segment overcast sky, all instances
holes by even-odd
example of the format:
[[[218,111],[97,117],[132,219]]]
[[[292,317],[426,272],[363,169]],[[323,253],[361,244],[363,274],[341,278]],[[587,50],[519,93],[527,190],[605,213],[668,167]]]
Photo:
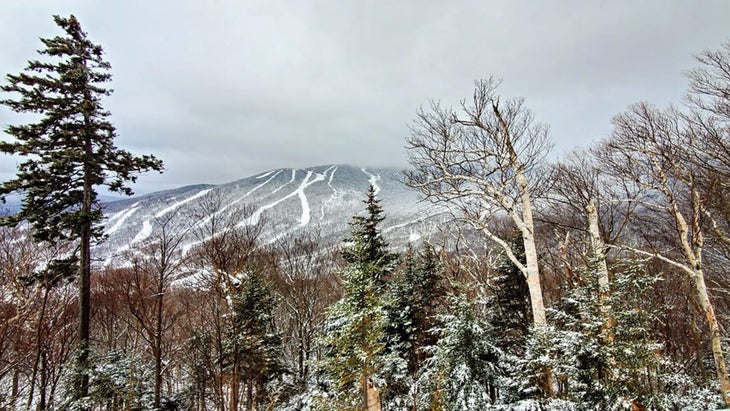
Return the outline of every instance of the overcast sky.
[[[499,90],[504,97],[524,97],[538,120],[549,124],[557,155],[605,137],[610,129],[610,118],[634,102],[644,100],[660,105],[679,102],[687,82],[682,72],[694,66],[693,54],[730,40],[730,0],[580,1],[426,1],[275,1],[193,1],[1,0],[0,5],[0,72],[19,73],[42,46],[38,38],[61,34],[51,16],[75,14],[92,41],[103,46],[112,68],[114,93],[105,103],[119,134],[117,145],[139,154],[154,154],[166,162],[165,174],[142,176],[135,190],[140,193],[198,183],[225,183],[274,168],[346,163],[364,166],[407,166],[403,142],[416,111],[432,98],[450,106],[471,95],[474,80],[494,75],[504,80]],[[17,160],[0,156],[0,180],[13,177]],[[5,126],[25,121],[0,107],[0,125]]]

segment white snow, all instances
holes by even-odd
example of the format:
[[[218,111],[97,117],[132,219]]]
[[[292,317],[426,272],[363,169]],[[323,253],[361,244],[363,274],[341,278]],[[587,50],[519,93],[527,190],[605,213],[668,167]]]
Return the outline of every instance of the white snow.
[[[136,243],[142,241],[147,238],[152,234],[152,225],[149,220],[145,220],[143,223],[143,227],[142,228],[134,238],[131,243]]]
[[[212,190],[210,189],[205,189],[183,200],[177,202],[161,210],[154,214],[154,218],[159,218],[173,211],[183,205],[189,202],[206,194]],[[150,220],[145,220],[141,229],[134,238],[131,243],[135,243],[143,241],[151,235],[153,230],[152,228],[152,224]],[[115,224],[115,228],[116,227],[119,223]]]
[[[254,178],[259,179],[261,179],[266,177],[272,174],[273,173],[277,173],[277,174],[282,170],[274,170],[267,172],[256,177]]]
[[[201,227],[213,218],[218,215],[222,213],[226,210],[230,208],[234,205],[242,201],[255,191],[269,183],[273,179],[283,170],[277,170],[265,174],[256,178],[263,178],[272,174],[273,172],[273,175],[267,179],[267,180],[251,189],[242,196],[238,198],[230,203],[222,207],[211,215],[206,217],[197,223],[197,227]]]
[[[300,220],[300,226],[306,226],[309,222],[311,218],[311,212],[306,194],[304,192],[305,189],[316,182],[325,180],[325,175],[308,170],[307,174],[300,185],[296,190],[281,198],[273,202],[263,206],[258,209],[246,220],[238,225],[253,225],[258,223],[263,212],[276,206],[286,200],[296,195],[299,196],[302,207],[302,214]],[[315,175],[314,179],[311,175]]]
[[[411,232],[409,235],[408,242],[412,243],[416,242],[422,238],[421,234],[416,232]]]
[[[194,195],[183,200],[177,202],[156,213],[154,216],[157,218],[161,217],[168,213],[193,200],[203,196],[212,190],[210,189],[206,189],[199,192]]]
[[[332,166],[323,172],[325,176],[330,172],[327,184],[333,192],[332,196],[330,198],[326,199],[322,202],[320,220],[324,220],[325,214],[325,210],[330,203],[330,202],[338,200],[341,196],[337,189],[332,185],[333,178],[339,166]]]
[[[122,212],[115,214],[114,218],[118,218],[115,224],[111,227],[106,230],[104,234],[106,235],[110,235],[119,230],[127,219],[133,214],[137,211],[139,202],[132,205],[130,209],[122,211]],[[110,220],[114,220],[111,217]]]
[[[245,194],[243,197],[247,197],[254,192],[268,183],[279,174],[282,170],[278,170],[275,172],[271,172],[256,178],[262,178],[272,173],[274,173],[270,178],[263,182],[263,183],[256,186]]]
[[[296,169],[291,169],[292,173],[290,181],[284,184],[272,191],[272,194],[277,192],[283,188],[284,187],[290,184],[295,180],[296,176]]]
[[[369,172],[364,168],[360,170],[364,173],[369,176],[369,181],[370,185],[372,185],[374,189],[374,194],[378,194],[380,190],[380,186],[376,183],[381,179],[381,175],[375,175]]]

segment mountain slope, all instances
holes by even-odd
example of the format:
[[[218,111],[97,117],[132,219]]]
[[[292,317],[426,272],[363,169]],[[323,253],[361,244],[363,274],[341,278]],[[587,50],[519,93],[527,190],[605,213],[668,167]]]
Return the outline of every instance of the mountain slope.
[[[446,217],[445,209],[419,200],[419,194],[402,183],[402,174],[400,170],[360,168],[342,165],[331,165],[304,169],[278,169],[222,185],[195,185],[110,203],[105,206],[105,233],[109,238],[96,247],[96,254],[106,264],[116,264],[119,255],[158,236],[166,220],[174,221],[176,229],[192,230],[215,219],[220,220],[235,218],[238,225],[263,224],[262,242],[269,243],[308,230],[316,230],[324,241],[337,244],[348,236],[351,216],[364,212],[364,201],[369,185],[373,185],[384,209],[386,219],[382,224],[383,232],[390,243],[399,248],[410,242],[419,242],[433,237]],[[190,231],[183,241],[186,250],[199,241]]]

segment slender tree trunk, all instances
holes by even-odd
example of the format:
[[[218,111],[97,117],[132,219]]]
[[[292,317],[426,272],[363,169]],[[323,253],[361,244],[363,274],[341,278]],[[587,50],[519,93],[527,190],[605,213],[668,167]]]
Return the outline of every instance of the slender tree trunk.
[[[727,370],[722,347],[722,338],[720,329],[713,306],[710,301],[705,282],[702,270],[697,270],[693,280],[699,302],[709,326],[710,332],[713,357],[715,363],[717,375],[723,400],[726,405],[730,405],[730,381]]]
[[[239,397],[240,387],[238,371],[239,366],[238,355],[234,353],[234,361],[231,373],[230,391],[230,404],[229,409],[233,411],[238,410],[239,402]],[[249,407],[250,405],[250,398],[249,400]]]
[[[38,321],[36,328],[36,354],[34,360],[30,382],[29,396],[27,409],[30,409],[35,395],[35,385],[39,367],[43,356],[44,345],[43,338],[44,334],[43,329],[43,324],[47,307],[48,293],[48,288],[44,288],[42,301]]]
[[[515,174],[515,178],[519,192],[522,215],[520,217],[513,209],[508,211],[521,232],[525,251],[525,268],[524,273],[527,283],[530,296],[534,324],[536,328],[541,329],[547,327],[546,315],[540,278],[537,250],[535,242],[531,195],[527,178],[524,173],[524,165],[520,160],[514,148],[510,131],[496,103],[492,103],[492,109],[500,124],[503,135],[503,143],[508,149],[510,166]]]
[[[13,372],[12,382],[11,395],[10,406],[11,404],[11,409],[16,409],[15,405],[16,405],[18,398],[19,386],[19,382],[20,372],[17,365]]]
[[[379,394],[379,392],[373,384],[369,382],[368,376],[363,376],[361,379],[361,389],[363,397],[363,407],[364,411],[380,411],[381,409]]]
[[[94,160],[92,139],[93,135],[89,109],[91,105],[91,99],[87,90],[86,94],[84,118],[85,122],[84,139],[83,190],[83,197],[81,213],[82,219],[79,231],[80,239],[79,296],[79,332],[77,390],[77,399],[87,397],[89,390],[89,375],[90,323],[90,299],[91,295],[90,288],[91,260],[90,252],[91,236],[91,217],[93,201],[93,186],[91,166]]]
[[[592,254],[598,279],[600,309],[605,321],[602,331],[606,341],[610,342],[614,341],[614,336],[613,329],[615,325],[615,321],[611,316],[611,306],[605,301],[610,295],[610,284],[605,252],[606,248],[600,233],[598,214],[594,200],[591,199],[586,207],[586,213]]]
[[[546,317],[546,312],[544,304],[538,260],[538,255],[535,241],[533,216],[530,195],[526,179],[522,173],[518,171],[517,179],[521,194],[522,218],[515,221],[521,232],[522,236],[525,253],[525,276],[529,291],[534,324],[536,328],[545,328],[547,324]]]
[[[41,352],[41,364],[40,377],[39,396],[39,400],[37,408],[38,411],[45,411],[47,408],[47,387],[48,383],[47,374],[48,373],[47,366],[47,357],[45,349]]]
[[[162,379],[162,323],[163,317],[162,313],[163,307],[163,284],[164,274],[161,274],[158,279],[158,285],[156,299],[156,313],[155,336],[154,344],[155,370],[154,405],[156,409],[160,408],[161,401]]]
[[[701,230],[699,218],[702,208],[700,194],[692,184],[692,206],[693,212],[690,226],[674,201],[669,202],[674,214],[677,232],[682,245],[682,250],[686,260],[690,267],[691,277],[695,290],[697,299],[709,326],[714,361],[721,394],[725,405],[730,405],[730,382],[722,348],[722,336],[713,305],[709,298],[702,268],[702,258],[704,238]],[[665,186],[667,186],[665,177]]]

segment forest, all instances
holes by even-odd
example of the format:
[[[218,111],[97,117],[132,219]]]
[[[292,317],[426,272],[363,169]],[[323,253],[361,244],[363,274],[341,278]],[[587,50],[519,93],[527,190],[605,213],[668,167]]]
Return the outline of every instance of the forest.
[[[726,364],[730,277],[730,204],[726,195],[730,172],[730,42],[696,55],[696,66],[687,72],[687,93],[676,106],[658,107],[649,102],[634,103],[613,117],[611,133],[591,146],[553,160],[548,126],[537,121],[523,99],[499,96],[500,81],[493,77],[475,81],[473,95],[454,108],[435,103],[417,112],[404,143],[411,165],[402,180],[430,201],[448,206],[453,219],[438,242],[394,248],[380,229],[388,214],[371,186],[359,213],[346,219],[351,234],[338,243],[326,243],[312,230],[266,244],[259,240],[266,223],[238,224],[250,215],[250,208],[225,219],[216,214],[212,195],[197,212],[197,226],[171,212],[155,222],[161,229],[107,266],[97,265],[92,246],[103,239],[104,214],[97,194],[100,187],[128,195],[139,173],[162,170],[162,162],[151,155],[137,157],[114,145],[115,130],[102,104],[111,75],[101,47],[90,42],[74,17],[54,18],[66,35],[42,40],[46,48],[41,53],[60,62],[30,61],[25,73],[7,76],[2,104],[19,113],[41,113],[39,122],[5,128],[12,138],[0,143],[0,152],[25,157],[16,178],[0,185],[0,196],[23,193],[21,211],[2,215],[0,246],[0,410],[698,410],[730,407],[730,382]],[[183,249],[181,239],[192,231],[200,241],[192,249]]]

